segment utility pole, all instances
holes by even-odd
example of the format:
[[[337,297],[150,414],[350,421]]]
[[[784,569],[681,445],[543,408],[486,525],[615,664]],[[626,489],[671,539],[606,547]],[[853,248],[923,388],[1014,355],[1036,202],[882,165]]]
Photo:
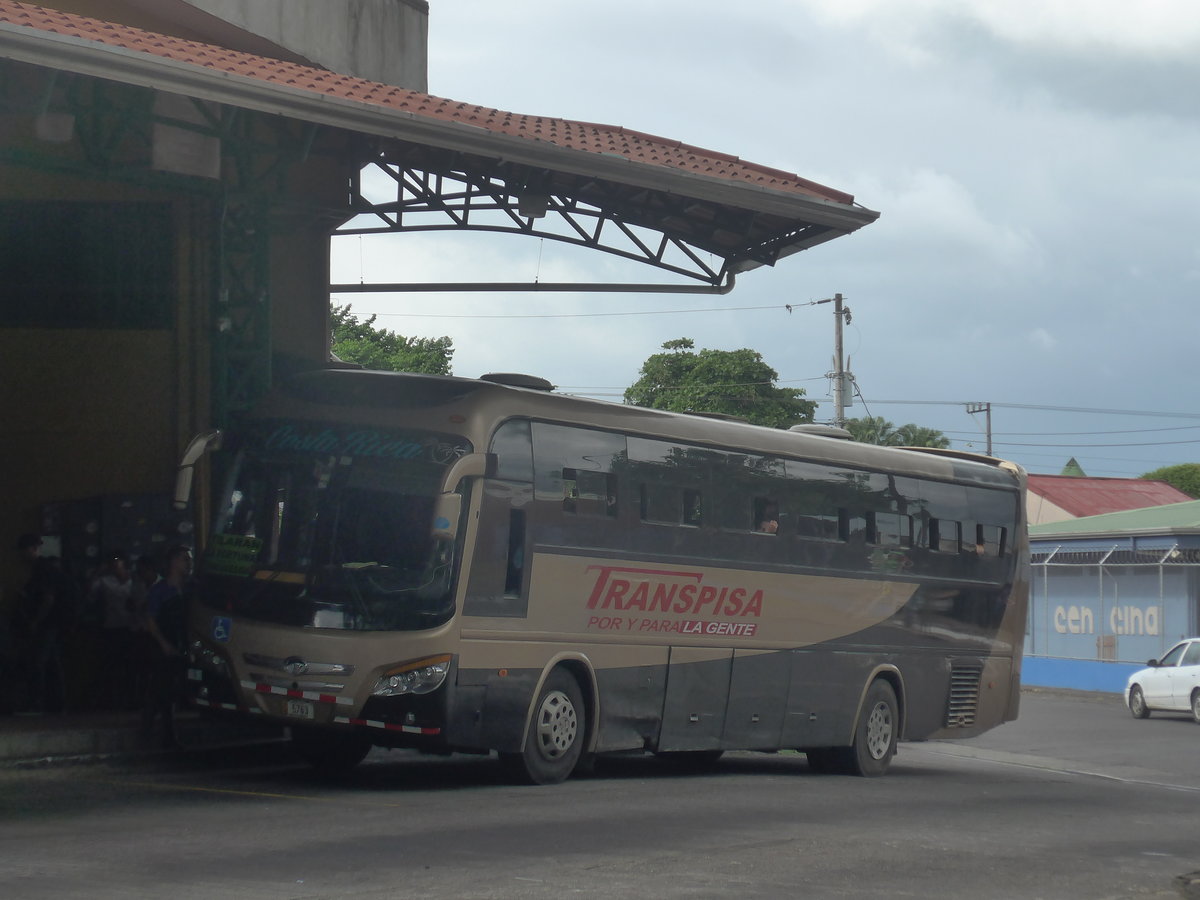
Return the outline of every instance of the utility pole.
[[[846,400],[845,396],[846,378],[843,357],[843,324],[851,322],[851,314],[849,308],[844,308],[842,293],[837,293],[834,297],[818,301],[818,304],[834,302],[835,330],[834,368],[832,375],[835,412],[833,425],[844,428]]]
[[[992,431],[991,408],[991,402],[985,402],[983,403],[970,403],[966,404],[966,411],[970,414],[985,413],[986,443],[986,451],[989,456],[993,456]]]

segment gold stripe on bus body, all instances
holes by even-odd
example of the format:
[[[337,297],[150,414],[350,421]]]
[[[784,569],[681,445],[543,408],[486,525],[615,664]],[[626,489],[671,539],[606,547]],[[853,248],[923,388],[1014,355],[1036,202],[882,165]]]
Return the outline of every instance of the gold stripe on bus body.
[[[642,666],[663,666],[668,662],[669,645],[660,643],[634,645],[613,643],[592,643],[576,636],[489,631],[485,628],[463,630],[459,651],[459,669],[543,669],[550,658],[566,651],[573,651],[576,658],[595,670],[624,669]]]
[[[917,584],[847,577],[755,571],[683,564],[662,564],[540,553],[533,557],[528,618],[511,621],[507,628],[497,620],[488,620],[496,631],[534,632],[582,641],[717,646],[771,649],[808,646],[850,635],[887,620],[905,605],[917,589]]]

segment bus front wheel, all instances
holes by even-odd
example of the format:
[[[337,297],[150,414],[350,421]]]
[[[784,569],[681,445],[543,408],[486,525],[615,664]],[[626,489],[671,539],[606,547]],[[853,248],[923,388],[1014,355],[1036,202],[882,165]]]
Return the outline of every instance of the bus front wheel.
[[[568,778],[579,761],[585,739],[584,708],[581,690],[575,678],[564,669],[558,668],[552,671],[546,680],[535,704],[533,715],[529,723],[523,751],[502,757],[518,777],[534,784],[556,784]]]

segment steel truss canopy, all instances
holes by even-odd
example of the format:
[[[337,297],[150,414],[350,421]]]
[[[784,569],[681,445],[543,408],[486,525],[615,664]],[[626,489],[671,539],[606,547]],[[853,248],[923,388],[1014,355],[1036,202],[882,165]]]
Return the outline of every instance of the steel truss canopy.
[[[664,173],[658,172],[645,183],[630,177],[629,166],[616,166],[617,172],[602,172],[608,160],[574,159],[581,171],[548,157],[541,166],[423,146],[406,146],[381,148],[379,158],[358,174],[353,187],[355,217],[338,230],[338,235],[466,230],[528,235],[603,251],[715,287],[732,284],[732,276],[839,236],[874,219],[877,214],[857,207],[836,211],[798,197],[769,197],[759,188],[744,188],[741,199],[702,178],[690,178],[689,193],[664,188]],[[436,285],[348,285],[335,285],[338,291],[371,290],[438,289]],[[500,285],[506,289],[581,289],[580,285]],[[444,289],[471,289],[469,285],[453,284]],[[661,290],[663,286],[644,285],[635,287]]]
[[[654,266],[686,280],[679,289],[728,290],[734,276],[851,232],[875,220],[879,214],[856,204],[850,195],[768,167],[620,127],[514,114],[449,100],[291,62],[270,59],[7,0],[0,0],[0,58],[137,86],[303,123],[321,132],[349,133],[355,139],[344,144],[362,169],[350,187],[350,201],[337,234],[461,230],[523,234],[599,250]],[[406,289],[404,285],[337,285],[337,289]]]

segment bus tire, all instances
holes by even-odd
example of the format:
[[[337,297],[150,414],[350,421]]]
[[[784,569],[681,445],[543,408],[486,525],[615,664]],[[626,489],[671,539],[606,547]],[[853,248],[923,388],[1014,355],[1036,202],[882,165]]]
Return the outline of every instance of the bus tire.
[[[502,758],[519,779],[534,784],[555,784],[566,780],[579,762],[585,741],[585,713],[581,690],[575,678],[566,670],[560,667],[551,671],[544,684],[536,702],[528,728],[523,752],[507,754]]]
[[[855,730],[854,742],[850,748],[844,748],[843,757],[847,773],[865,777],[879,777],[885,773],[896,751],[899,733],[899,712],[897,699],[891,684],[881,678],[873,682],[868,690]]]
[[[369,739],[353,732],[345,733],[316,728],[293,726],[291,730],[291,745],[298,756],[313,768],[326,775],[341,775],[353,770],[366,756],[372,745]]]

